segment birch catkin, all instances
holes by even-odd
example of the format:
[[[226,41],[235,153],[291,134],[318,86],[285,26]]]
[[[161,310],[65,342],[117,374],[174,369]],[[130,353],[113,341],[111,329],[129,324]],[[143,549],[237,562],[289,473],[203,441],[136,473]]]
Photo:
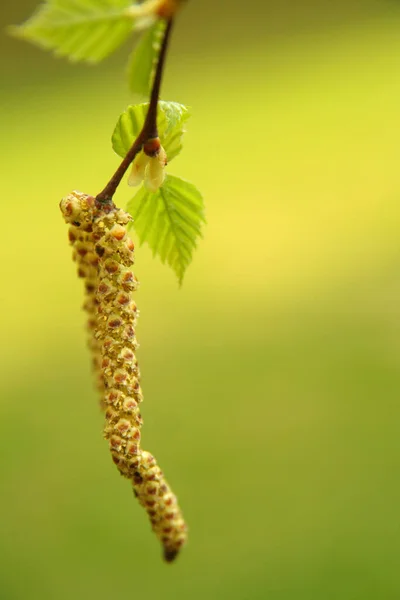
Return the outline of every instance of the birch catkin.
[[[77,275],[84,280],[85,296],[83,307],[88,315],[87,325],[88,333],[88,345],[92,354],[92,362],[96,380],[96,387],[100,390],[101,406],[104,401],[104,390],[103,377],[101,371],[101,347],[95,336],[97,313],[97,301],[96,294],[98,286],[98,258],[95,253],[92,233],[93,223],[93,203],[87,203],[87,195],[75,192],[73,197],[69,197],[62,201],[61,208],[66,220],[70,225],[68,234],[70,242],[73,248],[73,259],[77,264]]]
[[[74,259],[78,262],[78,274],[84,278],[86,293],[85,308],[89,315],[90,344],[95,368],[99,378],[99,385],[105,410],[105,422],[104,435],[109,444],[112,458],[120,473],[132,482],[134,492],[140,503],[148,513],[153,529],[163,546],[165,560],[172,561],[186,541],[186,526],[175,496],[172,492],[153,456],[142,449],[140,444],[142,420],[140,409],[142,398],[139,369],[136,356],[137,343],[135,329],[138,312],[131,295],[138,285],[131,268],[134,262],[134,245],[127,233],[127,225],[132,219],[126,212],[113,206],[98,208],[94,198],[74,191],[61,202],[61,208],[65,221],[70,224],[69,238],[74,249]]]

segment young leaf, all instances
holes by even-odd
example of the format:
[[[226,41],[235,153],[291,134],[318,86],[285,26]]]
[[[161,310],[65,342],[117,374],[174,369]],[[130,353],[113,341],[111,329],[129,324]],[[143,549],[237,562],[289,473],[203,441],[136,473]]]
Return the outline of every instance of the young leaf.
[[[48,0],[46,4],[41,5],[37,11],[27,22],[12,30],[15,35],[34,43],[46,49],[53,50],[56,55],[68,57],[72,61],[86,61],[90,63],[97,63],[113,52],[117,47],[121,45],[133,30],[134,20],[126,11],[132,4],[131,0]]]
[[[187,108],[183,105],[173,102],[168,102],[160,101],[158,105],[158,116],[157,121],[161,143],[165,150],[169,162],[178,155],[182,148],[182,136],[185,131],[184,126],[185,121],[189,118],[190,114]],[[128,151],[141,130],[147,113],[148,103],[129,106],[127,110],[121,115],[115,128],[112,138],[112,143],[114,151],[123,158]]]
[[[141,243],[147,242],[155,255],[159,255],[163,263],[167,262],[175,272],[181,285],[186,270],[192,259],[193,252],[196,247],[198,238],[202,236],[201,226],[205,221],[203,200],[201,194],[193,184],[172,175],[167,175],[163,185],[156,193],[151,193],[143,186],[128,204],[127,209],[134,219],[133,226]]]
[[[128,65],[128,76],[130,88],[133,93],[145,96],[149,95],[153,80],[155,67],[161,46],[161,39],[165,26],[164,20],[159,20],[145,32],[144,32],[131,54]]]

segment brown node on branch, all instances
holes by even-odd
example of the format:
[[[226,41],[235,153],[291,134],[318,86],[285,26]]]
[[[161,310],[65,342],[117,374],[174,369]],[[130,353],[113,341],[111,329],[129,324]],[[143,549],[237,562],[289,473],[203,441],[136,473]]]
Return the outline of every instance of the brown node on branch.
[[[157,16],[168,20],[175,16],[175,15],[183,3],[183,0],[164,0],[157,9],[156,12]]]
[[[143,150],[146,155],[150,157],[156,156],[159,152],[161,147],[161,145],[159,137],[155,137],[157,138],[151,138],[147,140],[143,146]]]

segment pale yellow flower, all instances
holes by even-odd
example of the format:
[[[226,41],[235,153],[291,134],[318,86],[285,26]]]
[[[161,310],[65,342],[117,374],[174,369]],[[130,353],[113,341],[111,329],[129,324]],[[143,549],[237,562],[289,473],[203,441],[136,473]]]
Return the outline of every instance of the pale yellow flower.
[[[148,190],[152,192],[156,192],[160,188],[164,181],[165,177],[165,168],[167,161],[167,157],[164,148],[160,145],[156,153],[153,155],[146,154],[143,149],[134,159],[128,181],[128,185],[133,186],[139,186],[143,181]]]

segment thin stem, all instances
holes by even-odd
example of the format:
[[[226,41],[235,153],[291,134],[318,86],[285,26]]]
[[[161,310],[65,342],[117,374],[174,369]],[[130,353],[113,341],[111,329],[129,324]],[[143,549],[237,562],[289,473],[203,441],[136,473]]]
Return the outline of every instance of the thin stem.
[[[152,88],[151,93],[149,106],[144,124],[141,131],[115,173],[105,187],[96,197],[96,202],[103,207],[107,205],[113,206],[112,199],[124,175],[136,156],[142,149],[144,144],[150,139],[158,137],[157,118],[157,111],[161,85],[162,77],[165,65],[165,60],[169,41],[173,23],[172,17],[167,23],[158,60]]]
[[[167,23],[157,65],[152,88],[149,107],[144,125],[142,131],[146,132],[147,136],[145,140],[158,137],[157,120],[157,110],[163,72],[164,68],[167,49],[173,22],[171,18]]]

